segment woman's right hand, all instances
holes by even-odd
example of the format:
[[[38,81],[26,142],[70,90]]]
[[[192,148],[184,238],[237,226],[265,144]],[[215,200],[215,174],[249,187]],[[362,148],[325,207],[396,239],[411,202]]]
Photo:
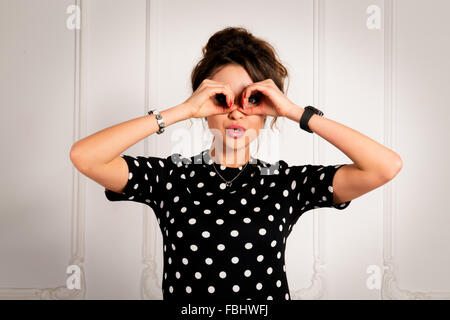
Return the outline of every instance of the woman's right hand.
[[[191,117],[196,118],[201,118],[209,116],[209,115],[224,114],[231,112],[237,109],[237,106],[233,104],[234,98],[234,94],[229,84],[208,79],[204,79],[200,85],[195,91],[190,98],[189,98],[183,103],[191,109]]]

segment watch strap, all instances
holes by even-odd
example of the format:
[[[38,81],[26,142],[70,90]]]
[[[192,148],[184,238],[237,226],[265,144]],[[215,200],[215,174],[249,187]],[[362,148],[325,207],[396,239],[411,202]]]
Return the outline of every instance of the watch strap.
[[[323,116],[323,112],[320,110],[311,106],[306,106],[304,109],[303,113],[299,122],[299,124],[300,128],[310,133],[314,133],[310,129],[308,125],[308,123],[312,115],[316,114],[320,116]]]

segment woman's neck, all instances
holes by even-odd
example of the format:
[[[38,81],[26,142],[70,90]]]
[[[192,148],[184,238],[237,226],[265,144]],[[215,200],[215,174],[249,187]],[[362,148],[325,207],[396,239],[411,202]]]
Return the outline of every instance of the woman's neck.
[[[236,168],[245,165],[250,159],[249,148],[248,146],[244,148],[240,149],[231,149],[226,146],[217,148],[213,143],[210,148],[210,153],[211,159],[216,163],[228,167]]]

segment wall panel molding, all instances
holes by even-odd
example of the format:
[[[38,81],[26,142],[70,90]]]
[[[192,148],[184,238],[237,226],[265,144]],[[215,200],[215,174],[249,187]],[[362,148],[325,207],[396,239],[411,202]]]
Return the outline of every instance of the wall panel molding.
[[[68,289],[65,283],[63,285],[52,288],[0,288],[0,299],[6,299],[33,300],[40,299],[44,300],[55,299],[84,299],[86,292],[86,285],[85,274],[83,265],[85,258],[85,184],[84,180],[80,179],[80,173],[73,167],[72,174],[72,195],[71,256],[68,266],[75,265],[79,267],[80,271],[80,289]],[[74,124],[74,142],[84,136],[86,131],[86,105],[85,100],[86,76],[86,56],[84,35],[86,31],[86,25],[85,18],[87,0],[74,0],[74,4],[80,8],[81,12],[81,29],[73,29],[75,45],[74,102],[74,114],[73,118]]]
[[[158,271],[164,267],[159,262],[158,250],[162,245],[162,238],[158,236],[161,232],[158,224],[155,218],[153,210],[148,206],[143,206],[143,258],[142,262],[144,266],[141,277],[141,298],[155,300],[155,299],[162,300],[162,279]],[[150,103],[150,93],[151,77],[150,69],[152,69],[150,51],[151,49],[150,44],[159,43],[156,41],[152,41],[152,32],[156,33],[162,31],[159,27],[159,20],[162,14],[160,9],[162,4],[158,1],[146,0],[146,15],[145,60],[145,99],[144,114],[147,113]],[[158,146],[158,140],[155,140],[150,144],[147,137],[144,146],[144,154],[149,155],[150,150],[152,155],[157,154]],[[152,24],[156,26],[154,31],[152,27]]]
[[[394,254],[395,243],[393,241],[395,234],[394,218],[396,205],[397,184],[394,182],[384,186],[384,210],[383,254],[384,268],[381,292],[382,299],[399,299],[403,300],[408,299],[450,299],[450,291],[446,292],[416,291],[401,288],[396,275],[396,266]],[[396,49],[397,30],[396,25],[396,0],[384,0],[384,33],[385,39],[384,43],[385,49],[384,53],[385,57],[384,71],[385,77],[385,97],[384,101],[385,119],[385,145],[395,150],[395,132],[394,128],[397,128],[396,122],[398,118],[396,114],[395,97],[395,77],[397,52]]]
[[[291,297],[295,300],[299,300],[322,299],[326,290],[325,267],[325,263],[323,259],[323,250],[320,248],[324,238],[323,216],[316,213],[316,209],[312,209],[313,223],[313,273],[311,277],[311,284],[308,288],[291,289]],[[324,55],[325,39],[324,35],[325,29],[325,0],[313,0],[313,79],[313,101],[314,105],[321,105],[324,100],[324,85],[323,81],[324,67]],[[319,147],[320,141],[317,135],[313,135],[313,159],[314,163],[318,163],[323,159],[323,155]]]

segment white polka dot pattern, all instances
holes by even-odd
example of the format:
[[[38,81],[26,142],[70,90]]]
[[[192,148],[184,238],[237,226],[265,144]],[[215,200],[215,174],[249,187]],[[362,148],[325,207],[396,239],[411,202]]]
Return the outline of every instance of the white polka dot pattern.
[[[177,300],[220,301],[224,299],[237,301],[248,300],[290,300],[284,256],[286,241],[295,223],[304,212],[323,207],[332,207],[341,210],[347,207],[351,201],[334,205],[332,181],[335,173],[342,165],[305,165],[289,166],[283,159],[271,164],[259,159],[245,167],[222,167],[215,165],[225,179],[231,180],[240,170],[244,170],[229,188],[215,172],[212,160],[207,149],[188,159],[177,153],[164,158],[122,155],[128,166],[128,181],[122,193],[105,190],[106,198],[111,201],[132,201],[142,203],[152,207],[163,235],[164,273],[162,285],[163,300]]]

